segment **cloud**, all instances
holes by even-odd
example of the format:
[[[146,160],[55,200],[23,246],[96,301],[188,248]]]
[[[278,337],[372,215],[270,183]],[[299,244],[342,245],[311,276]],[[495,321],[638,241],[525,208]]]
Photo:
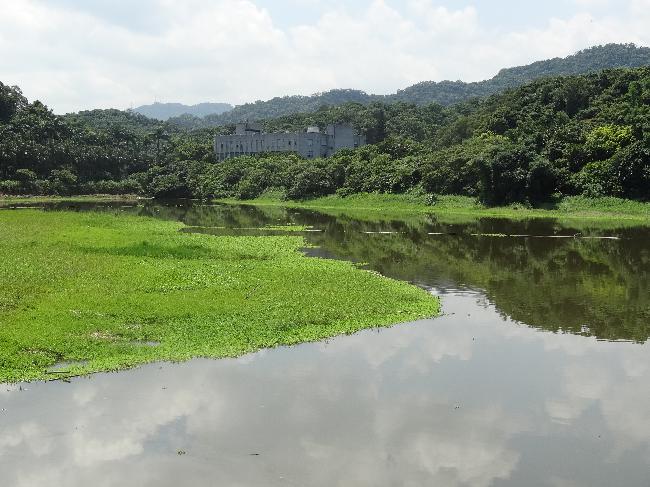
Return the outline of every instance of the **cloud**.
[[[581,7],[593,8],[594,7],[603,7],[608,6],[611,4],[611,0],[575,0],[575,3]]]
[[[391,0],[374,0],[354,8],[338,1],[327,8],[312,0],[322,13],[312,18],[306,15],[298,25],[280,27],[289,7],[263,8],[251,0],[180,1],[148,0],[126,7],[126,3],[99,0],[92,2],[28,0],[4,3],[0,24],[0,80],[21,85],[30,99],[39,98],[60,112],[96,107],[127,107],[130,103],[139,104],[157,100],[193,103],[206,100],[239,103],[288,94],[307,94],[328,89],[351,87],[384,94],[423,80],[462,79],[469,81],[492,77],[500,68],[548,57],[566,55],[584,47],[607,42],[650,43],[648,0],[634,0],[618,5],[616,10],[596,8],[593,1],[580,0],[581,13],[568,18],[550,18],[542,28],[503,31],[486,24],[475,7],[451,8],[430,0],[409,0],[401,5]],[[591,14],[590,9],[611,13]]]

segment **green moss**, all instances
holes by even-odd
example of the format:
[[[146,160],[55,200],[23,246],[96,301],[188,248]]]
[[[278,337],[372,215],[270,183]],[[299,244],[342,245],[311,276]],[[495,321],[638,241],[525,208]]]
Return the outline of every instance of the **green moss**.
[[[439,314],[439,301],[419,288],[358,269],[350,263],[305,257],[299,250],[307,244],[301,236],[210,236],[180,232],[181,224],[146,218],[98,213],[22,211],[0,211],[0,382],[43,379],[126,368],[146,362],[162,360],[180,361],[194,357],[232,357],[267,347],[299,343],[357,331],[366,327],[384,326]],[[69,363],[54,374],[47,369],[62,362]]]
[[[500,217],[513,219],[526,218],[545,218],[576,219],[650,221],[650,203],[646,203],[614,198],[601,198],[567,197],[554,204],[539,208],[530,208],[523,205],[513,205],[506,207],[486,207],[473,198],[462,196],[439,196],[429,199],[426,195],[414,194],[405,194],[401,195],[372,193],[374,194],[357,194],[346,197],[330,196],[304,201],[283,201],[275,199],[261,199],[245,201],[233,200],[219,200],[225,203],[238,204],[250,204],[262,206],[282,206],[296,208],[312,209],[333,214],[346,214],[358,218],[377,213],[387,216],[401,217],[405,215],[428,214],[447,216]]]

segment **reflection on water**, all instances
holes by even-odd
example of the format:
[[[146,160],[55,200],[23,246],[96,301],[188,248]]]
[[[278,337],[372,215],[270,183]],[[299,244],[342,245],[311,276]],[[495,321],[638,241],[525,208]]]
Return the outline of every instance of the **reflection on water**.
[[[0,461],[5,486],[153,485],[330,486],[436,485],[453,486],[647,486],[650,457],[650,355],[646,346],[601,342],[592,338],[541,333],[503,319],[480,295],[445,296],[446,317],[337,339],[324,343],[273,350],[235,360],[153,365],[120,374],[101,374],[67,384],[28,384],[23,392],[7,386],[0,391],[1,412]]]
[[[393,486],[650,486],[650,351],[650,309],[648,228],[610,224],[562,224],[552,220],[515,222],[491,219],[458,221],[421,217],[406,221],[371,221],[292,210],[149,204],[138,208],[111,209],[180,220],[191,226],[249,228],[290,223],[311,225],[325,232],[304,234],[320,257],[353,259],[385,274],[434,288],[442,297],[445,317],[333,339],[327,342],[266,351],[240,359],[152,365],[119,374],[101,374],[70,382],[0,387],[0,484],[11,486],[175,486],[182,485]],[[534,239],[495,235],[618,236],[622,240]]]
[[[367,263],[368,267],[388,276],[417,283],[443,291],[447,288],[468,288],[482,291],[500,313],[530,326],[551,331],[562,331],[610,340],[646,341],[650,334],[650,227],[621,222],[534,220],[515,221],[495,218],[471,218],[419,216],[406,221],[394,220],[375,221],[327,215],[309,211],[271,207],[176,204],[170,205],[148,203],[138,208],[119,208],[117,210],[181,221],[192,228],[188,231],[225,235],[237,234],[262,235],[264,231],[238,230],[290,224],[311,226],[323,232],[307,232],[300,234],[319,249],[310,249],[310,255]],[[528,238],[511,235],[568,236],[572,238]],[[616,237],[621,240],[596,239],[592,237]]]

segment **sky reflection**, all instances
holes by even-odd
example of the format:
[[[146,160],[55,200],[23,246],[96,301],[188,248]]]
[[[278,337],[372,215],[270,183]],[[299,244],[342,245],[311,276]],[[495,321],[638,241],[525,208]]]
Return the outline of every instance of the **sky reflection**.
[[[601,342],[594,338],[537,331],[504,318],[478,293],[445,294],[445,317],[296,347],[271,350],[233,360],[214,361],[198,360],[182,364],[154,364],[120,374],[100,374],[66,383],[41,383],[1,387],[0,399],[0,468],[5,486],[154,486],[202,485],[457,486],[647,486],[650,463],[650,356],[647,345]]]

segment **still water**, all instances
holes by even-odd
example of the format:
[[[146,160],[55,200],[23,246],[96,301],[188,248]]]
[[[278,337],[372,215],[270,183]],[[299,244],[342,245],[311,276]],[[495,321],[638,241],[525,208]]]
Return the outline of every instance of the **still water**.
[[[650,229],[620,222],[599,223],[420,217],[404,220],[362,218],[294,210],[154,203],[135,208],[75,205],[74,209],[128,212],[184,221],[191,232],[265,234],[258,230],[241,230],[281,224],[310,225],[315,231],[304,233],[310,255],[352,260],[388,276],[416,283],[441,297],[445,316],[316,343],[264,351],[234,360],[197,360],[182,364],[154,364],[115,374],[99,374],[66,382],[0,386],[0,485],[5,486],[404,486],[636,486],[650,487]]]

